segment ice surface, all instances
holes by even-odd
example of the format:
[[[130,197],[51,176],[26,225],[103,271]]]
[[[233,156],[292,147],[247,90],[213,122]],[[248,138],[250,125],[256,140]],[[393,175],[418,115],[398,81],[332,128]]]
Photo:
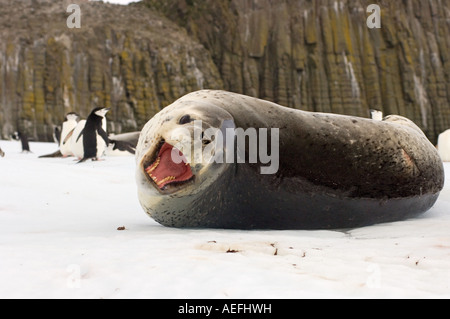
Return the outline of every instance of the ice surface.
[[[134,176],[135,165],[133,156],[107,157],[102,161],[77,164],[73,158],[39,159],[37,156],[54,152],[57,146],[52,143],[29,143],[33,154],[22,154],[20,142],[0,141],[0,146],[7,155],[0,159],[0,298],[450,298],[450,185],[447,184],[434,208],[420,218],[344,231],[248,231],[226,230],[184,230],[163,227],[145,215],[138,202]],[[450,172],[450,164],[445,164],[447,176]]]

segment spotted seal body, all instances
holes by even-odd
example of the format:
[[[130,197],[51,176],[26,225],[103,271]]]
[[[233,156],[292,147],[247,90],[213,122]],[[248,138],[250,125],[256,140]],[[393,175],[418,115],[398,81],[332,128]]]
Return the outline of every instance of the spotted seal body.
[[[202,90],[184,96],[155,115],[143,128],[136,150],[138,196],[144,211],[161,224],[174,227],[256,229],[323,229],[350,228],[411,218],[429,210],[436,202],[444,182],[443,165],[436,150],[423,133],[414,123],[400,116],[389,116],[380,121],[356,117],[296,110],[251,97],[223,91]],[[222,131],[237,128],[279,128],[279,167],[275,174],[260,174],[264,163],[208,162],[185,161],[180,164],[168,163],[173,146],[180,143],[187,130],[192,132],[194,120],[202,120],[202,130],[212,127]],[[223,148],[215,151],[235,155],[239,153],[225,142]],[[250,146],[246,144],[245,153],[247,158]],[[207,140],[202,147],[206,147],[212,142]],[[175,134],[181,127],[184,133]]]

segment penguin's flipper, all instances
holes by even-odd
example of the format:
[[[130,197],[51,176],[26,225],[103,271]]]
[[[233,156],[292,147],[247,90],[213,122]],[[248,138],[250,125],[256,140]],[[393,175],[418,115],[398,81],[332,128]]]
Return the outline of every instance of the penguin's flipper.
[[[62,144],[64,145],[67,141],[69,141],[72,136],[75,129],[74,127],[66,136],[64,139]],[[77,139],[78,140],[81,135],[81,132],[80,135]]]
[[[109,144],[109,141],[107,133],[103,130],[104,129],[100,127],[98,130],[98,134],[102,137],[108,147]]]
[[[96,157],[84,157],[75,164],[77,164],[82,163],[90,159],[93,161],[98,161],[100,160]]]
[[[83,158],[77,162],[77,164],[82,163],[89,159],[90,158],[84,158],[86,157]]]
[[[55,152],[50,154],[44,155],[39,156],[38,158],[48,158],[63,157],[63,156],[60,151],[61,150],[59,150]]]
[[[84,132],[84,128],[80,133],[76,140],[77,143],[78,141],[83,134]]]
[[[61,141],[61,130],[59,126],[55,126],[54,129],[53,136],[55,143],[59,145]]]

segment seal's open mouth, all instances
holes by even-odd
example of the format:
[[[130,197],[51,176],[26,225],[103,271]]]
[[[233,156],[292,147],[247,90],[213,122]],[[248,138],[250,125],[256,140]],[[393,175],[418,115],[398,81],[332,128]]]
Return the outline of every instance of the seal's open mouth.
[[[147,174],[160,190],[165,190],[168,185],[179,185],[192,180],[194,176],[186,159],[182,152],[177,149],[164,141],[154,161],[144,168]],[[173,160],[172,153],[176,154],[178,159]]]

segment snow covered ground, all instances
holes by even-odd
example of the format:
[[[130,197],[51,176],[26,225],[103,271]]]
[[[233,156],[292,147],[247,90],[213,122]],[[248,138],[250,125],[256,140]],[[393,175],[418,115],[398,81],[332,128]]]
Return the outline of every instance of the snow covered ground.
[[[107,157],[104,161],[75,164],[73,158],[41,159],[36,157],[55,151],[57,146],[52,143],[29,143],[33,154],[22,154],[19,141],[0,141],[0,147],[7,153],[0,161],[0,298],[450,298],[450,185],[447,184],[434,208],[417,219],[344,231],[248,231],[226,230],[192,230],[172,229],[161,226],[145,215],[138,202],[134,177],[135,164],[133,156]],[[450,165],[446,163],[446,173],[450,177]]]

